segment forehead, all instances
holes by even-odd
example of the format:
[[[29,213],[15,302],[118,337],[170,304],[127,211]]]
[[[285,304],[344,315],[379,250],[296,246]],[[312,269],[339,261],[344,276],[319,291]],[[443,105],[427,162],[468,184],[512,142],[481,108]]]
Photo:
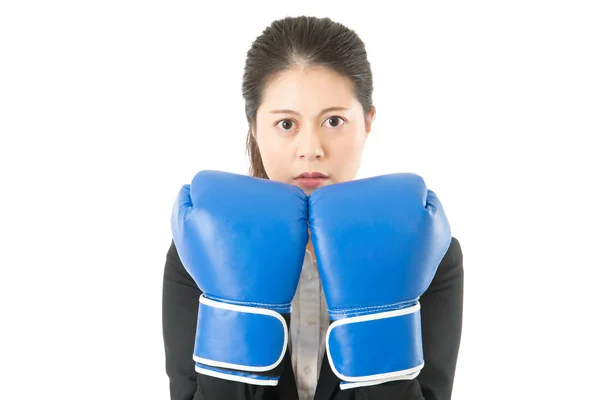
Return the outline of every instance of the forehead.
[[[318,114],[323,108],[337,106],[352,108],[358,104],[355,98],[350,81],[332,70],[321,67],[300,67],[287,70],[275,76],[265,87],[262,103],[260,109],[264,112],[282,108],[295,110],[306,116]]]

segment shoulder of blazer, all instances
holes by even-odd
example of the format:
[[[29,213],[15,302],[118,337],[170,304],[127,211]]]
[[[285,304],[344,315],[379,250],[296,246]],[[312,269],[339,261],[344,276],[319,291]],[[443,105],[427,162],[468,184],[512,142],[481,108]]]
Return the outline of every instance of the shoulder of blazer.
[[[197,284],[185,268],[180,258],[176,247],[173,240],[172,240],[166,256],[166,265],[164,273],[164,277],[169,279],[171,281],[198,289]]]
[[[435,275],[430,285],[423,295],[424,296],[430,293],[447,288],[463,281],[464,274],[463,265],[463,256],[461,244],[455,237],[452,237],[451,243],[447,251],[439,265]]]

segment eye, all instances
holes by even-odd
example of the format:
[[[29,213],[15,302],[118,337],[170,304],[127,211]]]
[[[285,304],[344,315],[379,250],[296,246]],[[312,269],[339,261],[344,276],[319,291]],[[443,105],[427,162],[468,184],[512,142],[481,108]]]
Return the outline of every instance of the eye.
[[[293,120],[287,119],[283,119],[285,120],[278,121],[276,125],[277,126],[285,132],[290,132],[295,123]],[[343,125],[346,121],[345,119],[339,116],[334,116],[327,118],[326,122],[338,121],[333,123],[330,127],[335,128],[336,128]]]
[[[344,125],[342,124],[346,122],[345,121],[342,117],[336,116],[332,116],[327,119],[328,122],[337,120],[338,121],[342,121],[342,123],[338,122],[331,127],[336,128],[339,126]]]
[[[279,126],[282,130],[287,132],[290,131],[290,130],[294,123],[293,121],[288,119],[285,119],[278,122],[277,122],[276,126]],[[283,126],[280,126],[281,123],[284,123]]]

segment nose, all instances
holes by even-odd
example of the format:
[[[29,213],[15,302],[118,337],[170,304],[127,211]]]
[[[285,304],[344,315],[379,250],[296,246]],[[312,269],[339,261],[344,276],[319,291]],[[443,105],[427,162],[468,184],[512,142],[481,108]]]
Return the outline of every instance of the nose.
[[[298,134],[298,157],[303,160],[306,160],[310,161],[323,158],[324,154],[324,151],[321,139],[318,132],[312,129],[305,129]]]

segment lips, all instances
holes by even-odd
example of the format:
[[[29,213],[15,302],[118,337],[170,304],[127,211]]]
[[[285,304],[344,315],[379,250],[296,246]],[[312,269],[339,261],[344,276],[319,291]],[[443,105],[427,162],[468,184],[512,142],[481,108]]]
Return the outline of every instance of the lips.
[[[318,172],[314,172],[310,173],[308,171],[297,176],[296,179],[301,186],[308,188],[315,188],[323,184],[328,178],[328,176],[324,174]]]
[[[320,178],[327,178],[327,175],[317,172],[311,172],[313,173],[306,172],[297,176],[297,178],[307,178],[311,179]]]

